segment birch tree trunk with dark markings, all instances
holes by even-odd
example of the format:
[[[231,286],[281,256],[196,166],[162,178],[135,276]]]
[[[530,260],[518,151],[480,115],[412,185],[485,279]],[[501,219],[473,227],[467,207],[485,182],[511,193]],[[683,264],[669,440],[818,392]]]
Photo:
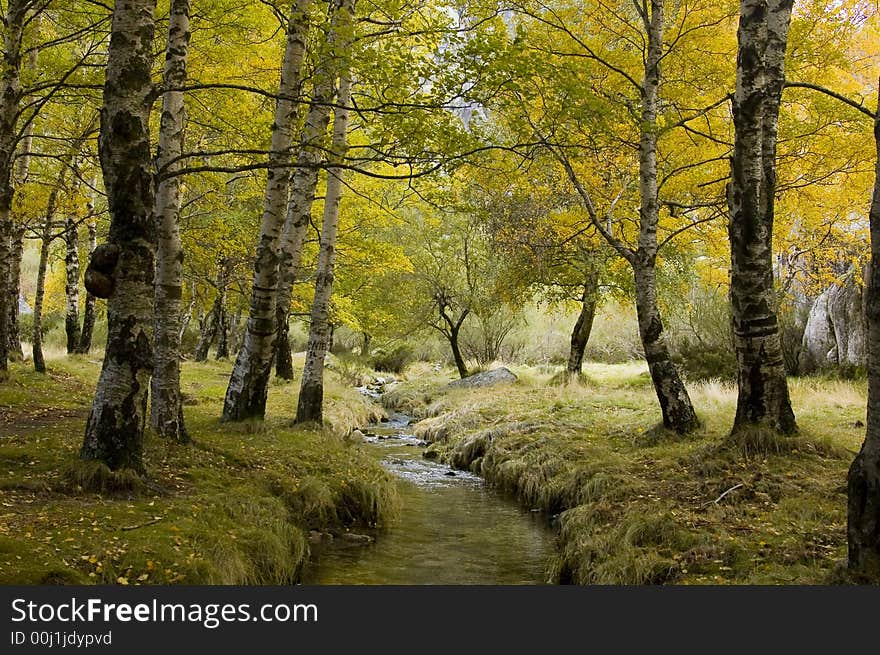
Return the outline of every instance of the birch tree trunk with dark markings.
[[[180,235],[179,222],[181,203],[181,185],[179,176],[162,178],[162,172],[173,173],[180,167],[176,161],[183,152],[186,115],[183,90],[166,90],[163,99],[156,165],[161,177],[156,193],[155,214],[158,240],[154,302],[155,320],[155,350],[152,383],[151,426],[161,436],[179,442],[188,442],[189,438],[185,427],[180,386],[180,330],[182,307],[183,252]],[[163,82],[166,89],[181,89],[186,83],[188,75],[188,54],[190,38],[190,0],[173,0],[171,5]]]
[[[7,357],[21,362],[24,356],[19,326],[19,306],[21,291],[21,268],[23,253],[25,226],[16,224],[10,219],[8,282],[7,296],[9,301],[7,323],[6,327],[8,347]],[[19,147],[14,176],[14,188],[21,188],[27,183],[30,171],[34,121],[29,121],[24,127]],[[39,49],[33,48],[28,54],[27,68],[34,74],[37,70]],[[31,29],[37,31],[42,21],[42,15],[38,14],[31,20]],[[0,289],[2,289],[3,280],[0,280]],[[0,300],[0,309],[4,305]]]
[[[297,104],[291,100],[299,91],[309,25],[308,14],[309,0],[296,0],[289,22],[280,85],[280,96],[277,101],[269,157],[268,181],[264,198],[264,207],[254,266],[254,273],[248,321],[243,343],[236,359],[225,397],[222,420],[229,421],[264,416],[277,327],[276,304],[278,280],[279,238],[284,221],[289,189],[293,122],[297,112]]]
[[[87,291],[86,296],[83,313],[82,325],[80,333],[80,340],[76,352],[80,354],[88,354],[91,349],[92,339],[95,321],[96,317],[95,312],[96,297],[92,293]],[[97,246],[97,228],[93,220],[88,223],[88,252],[90,260]],[[90,206],[90,214],[93,210],[94,206],[93,200]]]
[[[869,216],[871,243],[871,254],[866,293],[868,399],[867,405],[866,436],[859,453],[853,461],[848,474],[848,568],[856,577],[876,583],[880,581],[880,94],[878,94],[878,106],[874,123],[874,134],[876,154],[875,178]]]
[[[329,10],[333,12],[324,45],[325,53],[320,59],[313,74],[314,84],[312,98],[301,135],[296,169],[293,176],[286,218],[280,241],[279,256],[279,275],[276,310],[277,333],[275,358],[277,375],[283,379],[293,380],[293,368],[289,340],[289,320],[292,288],[299,271],[304,240],[310,222],[320,166],[325,150],[331,109],[336,91],[336,77],[339,69],[332,49],[338,40],[339,3],[334,0]]]
[[[585,352],[592,329],[597,305],[599,285],[599,278],[597,273],[594,269],[590,268],[585,276],[584,289],[581,300],[581,310],[572,332],[570,340],[570,351],[566,371],[568,377],[576,377],[581,375]]]
[[[46,373],[45,361],[42,346],[42,336],[43,328],[42,321],[45,292],[45,284],[50,248],[52,240],[52,227],[59,193],[63,184],[64,175],[62,174],[58,182],[58,186],[54,187],[50,193],[47,203],[40,239],[40,250],[33,312],[32,339],[32,358],[35,371],[39,373]]]
[[[155,231],[153,173],[149,124],[150,114],[152,52],[155,24],[155,0],[117,0],[113,10],[99,142],[99,154],[111,219],[108,242],[98,247],[92,256],[85,280],[94,294],[108,298],[107,309],[108,334],[104,360],[87,424],[81,455],[82,459],[102,462],[112,470],[130,469],[143,474],[143,442],[147,413],[147,399],[153,363],[152,330],[153,316]]]
[[[790,400],[777,320],[772,251],[776,175],[775,166],[779,107],[785,78],[784,71],[785,53],[793,0],[742,0],[738,37],[737,75],[733,111],[735,138],[731,181],[728,192],[731,269],[730,297],[738,373],[738,399],[733,431],[752,425],[765,425],[784,434],[794,433],[797,428]]]
[[[24,227],[13,225],[10,243],[9,286],[7,294],[9,302],[7,324],[8,358],[18,361],[22,360],[24,355],[21,343],[19,323],[19,306],[21,291],[21,267],[23,254],[24,236]]]
[[[8,366],[9,332],[10,309],[6,306],[11,300],[12,294],[9,288],[13,228],[12,221],[12,211],[15,188],[13,179],[14,157],[18,141],[17,127],[21,98],[21,72],[22,38],[26,14],[30,3],[26,0],[9,0],[3,26],[2,76],[0,76],[0,379],[5,377]]]
[[[353,20],[354,0],[343,0],[339,10],[339,33],[344,35],[345,42],[341,54],[339,86],[335,110],[322,223],[322,229],[316,274],[315,293],[312,309],[308,345],[299,393],[296,422],[323,422],[323,375],[326,355],[331,346],[332,336],[329,312],[333,286],[340,203],[343,189],[342,170],[339,166],[346,156],[351,97],[351,77],[348,59],[350,52],[352,36],[350,32]]]
[[[70,354],[76,352],[80,337],[79,296],[79,274],[80,270],[78,248],[78,225],[75,217],[69,217],[66,222],[64,235],[65,247],[65,293],[66,297],[65,314],[66,352]]]
[[[648,43],[644,81],[642,85],[642,125],[639,147],[640,210],[638,248],[630,261],[634,274],[639,332],[653,384],[661,409],[664,426],[681,434],[689,433],[700,425],[691,401],[678,371],[671,358],[659,309],[656,276],[656,262],[658,250],[657,234],[660,208],[658,194],[657,159],[657,144],[659,93],[661,78],[660,64],[663,58],[664,17],[662,0],[654,0],[650,3],[651,13],[644,18],[648,37]]]

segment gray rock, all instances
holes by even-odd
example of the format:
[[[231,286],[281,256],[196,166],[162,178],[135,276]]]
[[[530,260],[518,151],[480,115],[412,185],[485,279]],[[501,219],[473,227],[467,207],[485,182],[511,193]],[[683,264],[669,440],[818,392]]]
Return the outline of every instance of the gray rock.
[[[348,543],[356,545],[365,545],[370,543],[374,540],[371,536],[367,535],[352,533],[343,533],[340,535],[340,539]]]
[[[832,285],[817,298],[810,311],[803,337],[800,361],[800,372],[804,374],[841,367],[864,367],[866,362],[866,324],[864,318],[864,287],[856,282],[851,271],[844,278],[841,283]]]
[[[453,381],[448,386],[453,387],[476,388],[491,386],[499,384],[510,383],[517,381],[517,376],[505,367],[479,373],[460,380]]]

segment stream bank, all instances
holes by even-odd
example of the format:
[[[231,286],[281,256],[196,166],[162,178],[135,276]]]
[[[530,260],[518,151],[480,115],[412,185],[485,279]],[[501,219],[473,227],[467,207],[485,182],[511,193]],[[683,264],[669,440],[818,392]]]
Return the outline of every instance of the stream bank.
[[[404,411],[420,419],[413,429],[415,436],[430,444],[425,451],[438,462],[479,475],[494,488],[517,499],[521,507],[559,517],[559,553],[550,576],[562,583],[585,584],[820,584],[833,580],[833,570],[846,555],[845,473],[863,437],[864,390],[853,383],[792,379],[791,387],[801,429],[799,436],[777,441],[728,439],[736,404],[736,385],[712,381],[688,385],[703,426],[685,439],[657,428],[661,413],[643,362],[615,365],[586,363],[584,380],[565,384],[553,383],[559,368],[518,366],[516,383],[466,390],[450,386],[452,371],[435,372],[425,366],[408,370],[409,379],[382,396],[387,411]]]
[[[361,535],[344,535],[332,539],[326,534],[312,546],[313,557],[303,576],[305,584],[377,584],[392,585],[437,584],[457,585],[472,584],[495,585],[542,584],[549,583],[547,562],[554,553],[554,537],[541,513],[524,511],[513,501],[490,489],[482,479],[471,473],[456,471],[445,465],[422,458],[425,442],[412,434],[412,416],[393,412],[388,421],[363,428],[365,449],[397,478],[401,509],[398,521],[383,530]]]

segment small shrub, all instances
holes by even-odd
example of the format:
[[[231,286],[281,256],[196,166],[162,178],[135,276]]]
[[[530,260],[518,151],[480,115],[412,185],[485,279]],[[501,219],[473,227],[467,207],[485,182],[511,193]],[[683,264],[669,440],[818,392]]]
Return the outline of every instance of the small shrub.
[[[376,371],[400,374],[403,372],[407,365],[415,360],[413,348],[405,344],[401,344],[388,351],[377,351],[373,356],[371,360],[371,367]]]

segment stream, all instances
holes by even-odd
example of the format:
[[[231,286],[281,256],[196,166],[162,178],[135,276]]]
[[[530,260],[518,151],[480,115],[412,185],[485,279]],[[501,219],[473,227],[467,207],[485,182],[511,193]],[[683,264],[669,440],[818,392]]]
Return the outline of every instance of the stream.
[[[367,441],[366,446],[398,480],[402,506],[399,521],[375,534],[375,540],[363,546],[339,539],[313,546],[313,557],[303,576],[304,584],[461,585],[508,585],[547,584],[546,563],[554,551],[554,537],[543,515],[522,510],[514,501],[503,497],[486,485],[481,478],[468,472],[452,471],[448,466],[422,458],[423,444],[408,428],[413,419],[405,414],[393,414],[387,422],[363,428]]]

